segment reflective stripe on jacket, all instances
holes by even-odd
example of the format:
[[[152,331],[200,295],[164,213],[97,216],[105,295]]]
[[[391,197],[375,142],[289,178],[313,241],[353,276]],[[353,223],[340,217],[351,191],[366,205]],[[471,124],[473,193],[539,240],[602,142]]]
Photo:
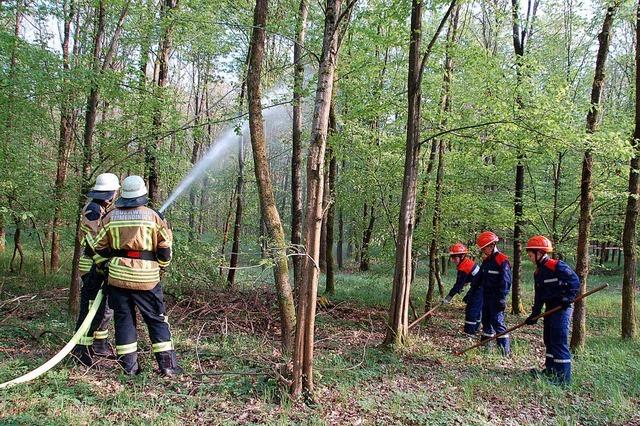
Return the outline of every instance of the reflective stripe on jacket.
[[[95,260],[91,256],[95,255],[95,238],[99,231],[100,220],[104,215],[106,211],[103,206],[90,200],[86,203],[81,212],[80,223],[79,236],[83,250],[83,255],[80,259],[79,264],[79,271],[83,274],[89,272]],[[98,264],[104,260],[99,257],[95,259]]]
[[[169,264],[171,257],[172,233],[167,223],[157,212],[145,206],[130,208],[116,208],[103,217],[101,230],[96,238],[96,255],[110,258],[108,283],[116,287],[139,290],[151,290],[160,280],[160,267],[165,267]],[[156,254],[156,260],[135,259],[126,257],[113,256],[112,250],[149,251]]]

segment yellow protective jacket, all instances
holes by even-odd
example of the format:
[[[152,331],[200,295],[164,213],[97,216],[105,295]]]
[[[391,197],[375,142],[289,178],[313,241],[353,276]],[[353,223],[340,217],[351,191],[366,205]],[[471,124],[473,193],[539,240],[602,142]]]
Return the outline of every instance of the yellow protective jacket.
[[[116,208],[105,215],[101,222],[101,227],[96,239],[95,247],[96,255],[111,259],[109,265],[108,283],[113,286],[123,288],[137,290],[149,290],[156,286],[160,279],[160,268],[167,267],[171,259],[172,233],[167,223],[157,212],[145,206],[140,206],[129,208]]]
[[[83,254],[79,262],[79,270],[82,275],[89,272],[93,264],[95,258],[96,263],[103,262],[105,259],[95,255],[95,238],[99,231],[100,220],[105,215],[106,211],[104,206],[92,201],[86,203],[81,212],[80,223],[79,236],[83,250]]]

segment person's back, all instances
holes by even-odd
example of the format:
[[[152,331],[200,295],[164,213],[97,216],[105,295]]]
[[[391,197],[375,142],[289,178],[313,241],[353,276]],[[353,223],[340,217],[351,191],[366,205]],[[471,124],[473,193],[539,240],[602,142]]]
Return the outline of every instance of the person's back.
[[[149,290],[156,286],[160,280],[160,268],[168,265],[171,259],[172,234],[165,220],[155,211],[144,205],[132,207],[117,207],[106,215],[103,220],[103,231],[109,238],[109,251],[101,250],[100,254],[111,258],[109,266],[109,284],[116,287],[138,290]]]
[[[182,373],[182,368],[178,365],[167,318],[160,278],[160,270],[168,265],[171,259],[172,234],[166,221],[155,211],[147,207],[147,190],[143,179],[138,176],[129,176],[123,181],[122,196],[116,202],[116,208],[107,214],[102,221],[102,227],[96,239],[96,254],[109,259],[108,293],[115,313],[116,347],[119,362],[127,374],[138,374],[140,370],[137,354],[136,308],[140,313],[148,327],[153,352],[156,358],[161,374],[170,376]]]

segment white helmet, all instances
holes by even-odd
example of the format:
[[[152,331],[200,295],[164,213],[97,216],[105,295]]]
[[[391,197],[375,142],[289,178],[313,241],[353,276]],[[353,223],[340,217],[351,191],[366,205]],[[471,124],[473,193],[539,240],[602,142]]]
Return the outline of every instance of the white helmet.
[[[96,179],[95,185],[93,186],[92,191],[116,191],[120,188],[119,179],[115,174],[111,173],[103,173],[98,175]]]
[[[121,197],[127,199],[131,199],[140,197],[146,195],[148,192],[144,181],[142,177],[135,175],[129,176],[124,179],[122,187]]]

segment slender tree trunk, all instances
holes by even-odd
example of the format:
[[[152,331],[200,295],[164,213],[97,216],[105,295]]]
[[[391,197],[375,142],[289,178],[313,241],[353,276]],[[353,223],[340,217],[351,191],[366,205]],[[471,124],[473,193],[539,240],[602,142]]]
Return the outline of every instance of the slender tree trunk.
[[[59,136],[58,145],[56,179],[54,189],[54,196],[55,204],[51,230],[51,251],[50,266],[52,271],[56,271],[59,267],[60,263],[60,239],[59,230],[62,221],[61,217],[62,215],[63,199],[68,167],[70,150],[72,143],[74,120],[72,108],[70,104],[72,95],[65,90],[62,95],[60,114]],[[75,0],[65,0],[63,6],[64,21],[62,49],[63,63],[63,87],[67,87],[69,80],[70,62],[69,47],[71,35],[71,24],[74,18],[75,12]]]
[[[302,243],[303,206],[302,187],[302,169],[303,165],[302,148],[302,109],[304,73],[303,53],[306,31],[308,11],[307,0],[300,0],[298,16],[296,41],[294,45],[294,78],[292,147],[291,170],[291,191],[292,195],[291,216],[291,243],[298,249]],[[294,271],[294,288],[298,289],[303,279],[304,256],[293,256],[292,260]]]
[[[295,309],[292,290],[289,282],[286,244],[281,221],[276,205],[267,157],[262,112],[260,87],[262,64],[264,56],[265,29],[268,6],[268,0],[256,0],[254,15],[249,64],[247,75],[247,88],[249,111],[249,127],[250,131],[255,174],[258,187],[262,216],[267,229],[272,257],[274,261],[274,276],[281,318],[282,347],[284,352],[290,352],[292,347],[292,339],[295,327]]]
[[[160,202],[158,166],[158,155],[163,137],[161,134],[163,122],[162,105],[164,97],[164,89],[168,83],[169,75],[169,57],[173,41],[173,30],[174,24],[170,16],[173,10],[178,7],[178,0],[162,0],[160,14],[161,24],[163,27],[158,56],[158,76],[156,82],[156,96],[158,104],[153,115],[153,126],[155,134],[155,139],[151,146],[147,146],[145,150],[149,200],[151,206]]]
[[[399,218],[398,235],[395,252],[395,265],[388,327],[384,343],[391,345],[404,345],[408,333],[408,317],[411,277],[413,232],[416,196],[417,173],[420,145],[420,106],[421,102],[420,77],[420,53],[423,4],[421,0],[412,0],[408,77],[408,108],[404,174]]]
[[[408,75],[408,105],[406,142],[404,172],[400,207],[398,231],[396,246],[393,285],[390,306],[389,321],[384,342],[389,345],[403,345],[408,335],[408,317],[412,269],[412,250],[416,208],[416,192],[420,145],[420,115],[421,93],[420,87],[422,74],[437,39],[456,4],[456,0],[452,0],[424,54],[420,61],[421,21],[423,6],[422,0],[412,0],[411,24]]]
[[[331,295],[335,295],[335,267],[333,254],[336,194],[335,188],[337,175],[337,160],[330,145],[326,147],[326,159],[329,163],[328,178],[328,182],[325,188],[329,205],[327,210],[325,222],[326,228],[326,238],[325,242],[326,250],[326,277],[325,294]],[[329,133],[334,135],[337,131],[335,111],[335,105],[333,101],[330,106],[329,125]],[[337,90],[334,85],[333,99],[336,97],[335,93]]]
[[[369,270],[370,264],[369,247],[371,239],[376,218],[373,205],[371,205],[369,211],[366,211],[367,205],[365,204],[365,214],[364,216],[366,220],[368,217],[368,222],[364,231],[363,232],[362,243],[360,253],[360,264],[359,269],[361,272],[365,272]]]
[[[582,165],[580,196],[580,212],[576,261],[576,271],[581,283],[579,295],[586,292],[589,267],[589,246],[593,197],[591,187],[593,159],[591,149],[587,148],[584,153]],[[599,44],[596,60],[595,71],[591,94],[591,106],[588,112],[586,130],[588,140],[590,135],[596,132],[601,111],[601,98],[605,81],[605,68],[611,37],[611,31],[614,15],[618,4],[608,7],[603,24],[602,30],[598,36]],[[570,346],[573,351],[580,349],[584,346],[586,334],[586,307],[584,299],[576,302],[573,317],[573,326]]]
[[[193,167],[197,162],[200,154],[202,143],[202,136],[199,130],[200,118],[202,111],[204,100],[204,93],[207,89],[207,76],[204,77],[204,84],[201,83],[202,78],[199,73],[198,80],[196,86],[194,96],[194,125],[196,130],[193,131],[193,143],[191,155],[191,163]],[[189,227],[188,235],[189,241],[194,241],[198,233],[196,227],[196,215],[197,189],[194,185],[190,190],[189,196],[190,206],[188,215]],[[193,65],[194,71],[198,68],[198,61],[194,61]],[[204,72],[206,76],[207,71]]]
[[[438,245],[440,241],[441,223],[442,197],[445,171],[445,163],[446,141],[442,138],[438,144],[438,166],[436,174],[434,208],[432,219],[432,237],[429,252],[429,276],[427,296],[425,302],[425,312],[431,309],[435,285],[438,285],[441,296],[443,292],[439,264]],[[442,128],[446,127],[448,121],[447,116],[451,111],[451,83],[453,72],[453,59],[451,55],[451,48],[457,41],[458,18],[459,14],[459,8],[457,5],[452,13],[449,28],[447,34],[447,44],[444,65],[444,70],[442,92],[440,107],[440,124]]]
[[[343,209],[341,205],[338,214],[338,240],[336,252],[338,270],[342,270],[344,267],[344,255],[343,251],[344,247],[344,224]]]
[[[512,292],[512,313],[518,315],[524,312],[524,307],[522,301],[522,231],[524,223],[523,200],[524,186],[525,156],[519,145],[517,155],[517,159],[514,194],[514,226],[513,239]],[[522,69],[529,27],[535,17],[538,1],[534,2],[533,10],[528,9],[525,21],[520,15],[520,0],[512,0],[512,35],[515,58],[517,85],[521,85],[524,77]],[[525,106],[521,94],[517,93],[516,100],[518,111],[522,111]],[[531,0],[528,5],[531,7]]]
[[[78,316],[80,292],[79,262],[82,255],[82,247],[80,237],[80,214],[85,201],[85,195],[90,186],[93,158],[93,137],[95,130],[99,98],[99,87],[96,81],[106,69],[110,67],[122,29],[123,23],[128,12],[129,1],[126,1],[121,13],[112,38],[101,63],[102,50],[105,28],[105,9],[104,0],[98,2],[92,56],[92,70],[95,77],[87,101],[85,116],[85,123],[83,135],[83,157],[81,175],[81,187],[77,207],[74,252],[72,261],[71,282],[70,286],[69,303],[70,312],[74,316]]]
[[[85,194],[90,189],[91,172],[93,160],[93,137],[95,129],[99,96],[99,86],[94,82],[91,87],[87,102],[85,114],[85,122],[83,136],[83,153],[81,190],[78,198],[74,254],[72,262],[72,273],[69,300],[69,305],[70,311],[73,316],[77,316],[79,308],[80,285],[80,281],[78,269],[80,257],[82,256],[82,247],[80,237],[80,213],[85,201]],[[96,80],[101,71],[100,60],[101,56],[105,25],[105,8],[103,0],[100,0],[97,7],[92,59],[92,67]]]
[[[236,184],[236,208],[234,226],[232,249],[230,259],[229,272],[227,278],[228,286],[232,288],[235,286],[236,269],[238,265],[240,246],[240,238],[242,226],[243,206],[244,170],[244,140],[243,136],[240,136],[241,140],[239,145],[238,158],[238,164],[239,168],[238,172],[238,176]]]
[[[638,170],[640,170],[640,49],[640,0],[636,12],[636,49],[635,53],[636,71],[635,100],[636,104],[635,117],[635,128],[631,143],[633,150],[633,156],[630,161],[628,187],[628,194],[623,235],[624,264],[623,271],[622,296],[622,309],[621,334],[624,339],[633,339],[637,336],[636,301],[637,266],[636,241],[636,227],[639,205],[638,198],[640,194],[640,178]]]
[[[307,255],[304,266],[304,279],[299,290],[299,298],[293,362],[293,379],[291,387],[292,397],[298,397],[304,392],[308,399],[314,400],[313,362],[314,350],[314,336],[317,290],[319,270],[318,266],[320,245],[320,235],[322,219],[322,204],[324,188],[324,162],[330,111],[338,52],[338,18],[341,7],[341,0],[327,0],[325,11],[325,22],[322,53],[318,75],[311,139],[307,157],[307,189],[305,238],[307,249]]]

